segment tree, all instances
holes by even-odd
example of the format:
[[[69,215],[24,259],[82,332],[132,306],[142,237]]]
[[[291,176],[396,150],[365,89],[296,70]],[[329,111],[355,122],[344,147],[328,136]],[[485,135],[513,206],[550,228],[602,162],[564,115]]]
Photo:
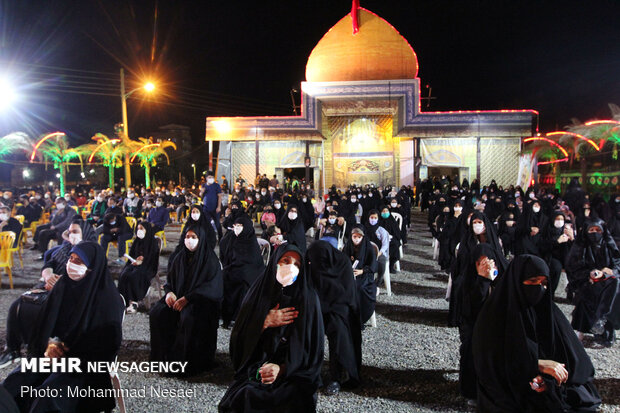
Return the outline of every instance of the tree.
[[[104,166],[108,167],[109,179],[109,188],[114,189],[114,169],[123,166],[123,157],[128,151],[127,147],[118,139],[110,139],[105,134],[97,133],[91,138],[97,143],[85,145],[85,149],[90,153],[88,160],[90,163],[94,157],[99,158]]]
[[[59,170],[60,190],[60,195],[64,197],[65,191],[66,170],[71,160],[78,158],[81,169],[83,169],[82,155],[86,154],[86,149],[84,146],[75,148],[70,148],[65,134],[61,132],[44,135],[35,145],[30,160],[33,161],[35,157],[47,161],[53,162],[53,168]]]
[[[0,138],[0,157],[4,157],[12,154],[18,151],[23,151],[30,152],[32,149],[32,143],[30,138],[25,133],[21,132],[15,132]]]
[[[145,183],[147,188],[150,188],[150,168],[157,165],[157,158],[161,156],[165,156],[169,166],[170,161],[165,148],[170,147],[176,150],[176,145],[170,141],[164,141],[160,143],[154,143],[152,138],[139,138],[138,141],[130,141],[129,143],[132,149],[130,162],[133,162],[135,158],[138,158],[141,167],[145,168]]]

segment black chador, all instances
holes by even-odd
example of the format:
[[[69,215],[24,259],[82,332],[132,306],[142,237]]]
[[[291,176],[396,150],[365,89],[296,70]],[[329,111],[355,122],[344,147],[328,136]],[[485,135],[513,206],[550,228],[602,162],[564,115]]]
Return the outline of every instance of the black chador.
[[[188,228],[184,247],[172,259],[164,288],[166,295],[150,310],[151,353],[150,357],[152,361],[188,361],[185,374],[196,374],[210,367],[214,359],[217,341],[217,331],[219,324],[219,309],[223,294],[223,280],[220,262],[208,244],[205,229],[198,225]],[[189,241],[192,234],[197,235],[197,243]]]
[[[277,248],[265,272],[252,286],[245,297],[231,335],[230,353],[235,371],[235,381],[228,389],[219,405],[219,412],[270,412],[295,413],[316,412],[316,393],[321,383],[320,375],[324,354],[324,331],[319,301],[303,263],[303,253],[292,244],[285,244]],[[291,323],[277,327],[266,327],[265,322],[270,311],[293,308],[298,314]],[[295,257],[298,274],[283,285],[279,276],[286,260]],[[278,377],[271,383],[264,383],[260,369],[267,364],[279,365]]]
[[[264,264],[253,226],[252,221],[244,214],[235,220],[232,231],[228,231],[220,243],[220,257],[223,268],[224,286],[224,297],[222,305],[222,314],[223,322],[226,327],[235,319],[243,298],[252,284],[264,272]]]

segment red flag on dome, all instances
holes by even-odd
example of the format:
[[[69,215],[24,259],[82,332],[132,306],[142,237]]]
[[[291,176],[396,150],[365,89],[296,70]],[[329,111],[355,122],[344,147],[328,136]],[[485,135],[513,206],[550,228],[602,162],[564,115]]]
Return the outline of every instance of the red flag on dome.
[[[359,30],[358,10],[360,7],[359,0],[353,0],[351,13],[353,28],[353,34],[357,34]]]

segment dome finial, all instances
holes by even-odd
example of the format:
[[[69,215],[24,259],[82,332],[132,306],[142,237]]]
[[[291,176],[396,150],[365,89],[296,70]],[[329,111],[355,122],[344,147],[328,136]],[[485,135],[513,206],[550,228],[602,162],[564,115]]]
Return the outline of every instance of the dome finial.
[[[357,34],[359,31],[358,10],[360,7],[359,0],[353,0],[352,3],[351,15],[352,19],[353,29],[353,34]]]

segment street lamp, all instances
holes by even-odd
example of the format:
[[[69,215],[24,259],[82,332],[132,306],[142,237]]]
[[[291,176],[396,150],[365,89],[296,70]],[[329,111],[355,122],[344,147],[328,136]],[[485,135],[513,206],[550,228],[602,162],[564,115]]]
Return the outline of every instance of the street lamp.
[[[195,164],[190,165],[192,166],[193,170],[193,179],[195,183],[196,180],[196,168]]]
[[[143,89],[147,92],[151,92],[155,89],[155,85],[151,82],[146,83],[143,87],[136,88],[126,93],[125,90],[124,68],[120,68],[121,96],[122,110],[123,128],[123,135],[122,137],[123,143],[127,144],[129,140],[128,127],[127,104],[127,98],[137,91]],[[125,153],[125,184],[127,191],[131,185],[131,175],[130,166],[129,153]]]

